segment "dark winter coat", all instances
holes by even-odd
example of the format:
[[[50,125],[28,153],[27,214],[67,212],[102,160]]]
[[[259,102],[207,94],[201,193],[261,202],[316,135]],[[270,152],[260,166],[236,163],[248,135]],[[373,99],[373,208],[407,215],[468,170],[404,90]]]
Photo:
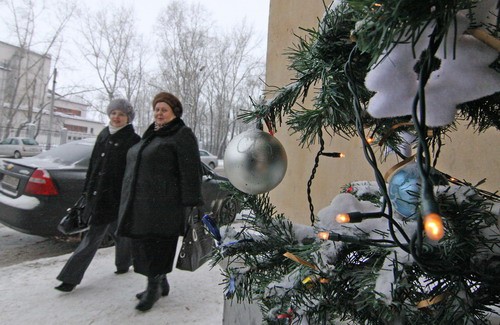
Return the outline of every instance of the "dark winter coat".
[[[117,220],[119,208],[123,176],[125,171],[126,159],[127,151],[135,144],[140,141],[140,136],[135,133],[133,126],[129,124],[113,134],[110,134],[108,127],[104,128],[97,137],[95,145],[92,152],[88,170],[87,171],[84,189],[87,199],[87,203],[84,212],[84,218],[90,220],[89,224],[96,225],[110,223]]]
[[[118,235],[134,238],[166,237],[177,236],[183,233],[185,219],[184,208],[202,205],[201,186],[201,164],[197,140],[191,129],[186,126],[180,118],[176,118],[158,131],[154,131],[154,123],[150,126],[139,143],[130,149],[127,155],[127,166],[123,183],[119,216]]]

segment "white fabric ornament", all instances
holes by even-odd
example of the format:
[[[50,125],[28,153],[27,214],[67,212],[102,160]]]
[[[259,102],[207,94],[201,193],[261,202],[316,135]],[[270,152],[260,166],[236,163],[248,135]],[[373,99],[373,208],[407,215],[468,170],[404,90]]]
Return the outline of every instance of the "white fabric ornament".
[[[426,98],[426,125],[433,127],[446,125],[452,123],[455,117],[457,105],[493,94],[500,91],[500,73],[488,67],[497,57],[498,53],[493,49],[465,32],[470,24],[470,20],[462,13],[457,16],[457,33],[454,32],[455,25],[451,26],[446,38],[435,55],[441,60],[439,69],[433,72],[426,86],[425,94]],[[414,47],[414,53],[411,44],[399,44],[391,51],[387,57],[381,56],[381,60],[367,75],[365,82],[366,88],[377,93],[369,100],[368,111],[374,118],[384,118],[411,115],[414,98],[418,90],[418,76],[413,69],[421,52],[427,47],[428,37],[433,29],[431,25],[425,31]],[[476,21],[482,19],[488,19],[488,11],[484,3],[478,15],[474,15]],[[453,54],[455,38],[456,34],[456,50]]]

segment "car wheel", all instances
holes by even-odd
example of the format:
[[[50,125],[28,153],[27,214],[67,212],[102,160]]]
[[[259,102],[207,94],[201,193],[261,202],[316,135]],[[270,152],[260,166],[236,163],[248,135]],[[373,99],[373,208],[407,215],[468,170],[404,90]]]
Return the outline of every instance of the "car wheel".
[[[216,167],[214,162],[210,162],[209,165],[209,166],[211,169],[215,169],[215,167]]]
[[[15,151],[14,154],[14,158],[18,159],[22,157],[21,153],[19,151]]]
[[[237,214],[241,210],[237,201],[230,197],[227,197],[218,201],[218,202],[214,208],[214,214],[216,221],[219,225],[226,225],[231,223],[234,221]]]

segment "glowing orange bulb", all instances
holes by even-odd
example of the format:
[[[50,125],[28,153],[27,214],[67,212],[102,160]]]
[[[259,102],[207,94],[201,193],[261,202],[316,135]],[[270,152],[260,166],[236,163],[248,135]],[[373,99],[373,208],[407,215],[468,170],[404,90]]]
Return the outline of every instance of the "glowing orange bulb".
[[[428,238],[432,240],[438,241],[439,240],[444,236],[444,229],[442,220],[441,216],[435,213],[429,213],[431,214],[427,214],[424,218],[424,228]]]
[[[341,213],[336,216],[336,221],[339,223],[349,223],[350,221],[350,217],[348,213]]]
[[[339,157],[341,158],[345,158],[346,157],[345,154],[341,153],[340,153]]]
[[[375,141],[373,137],[367,137],[366,140],[368,144],[371,144]]]
[[[329,238],[329,232],[323,231],[321,232],[320,232],[317,234],[318,238],[322,239],[323,240],[328,240]]]

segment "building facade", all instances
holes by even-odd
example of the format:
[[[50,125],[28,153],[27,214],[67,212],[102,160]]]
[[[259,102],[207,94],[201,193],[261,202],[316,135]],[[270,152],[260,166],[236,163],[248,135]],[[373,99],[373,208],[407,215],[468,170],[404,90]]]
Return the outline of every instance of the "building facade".
[[[52,102],[52,91],[48,90],[51,77],[51,57],[45,54],[41,54],[0,41],[0,139],[12,136],[29,136],[34,138],[43,146],[48,149],[53,145],[57,145],[69,141],[89,137],[95,137],[105,125],[89,116],[88,105],[75,100],[66,98],[56,93]]]

